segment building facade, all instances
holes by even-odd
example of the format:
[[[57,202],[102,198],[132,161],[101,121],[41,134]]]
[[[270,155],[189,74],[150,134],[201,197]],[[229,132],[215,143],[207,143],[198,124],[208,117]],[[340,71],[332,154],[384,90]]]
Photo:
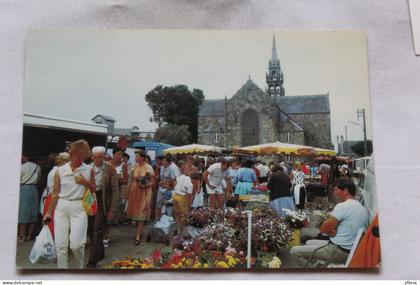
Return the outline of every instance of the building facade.
[[[204,100],[198,115],[198,143],[226,147],[238,147],[278,141],[324,148],[329,149],[333,148],[331,140],[330,107],[329,94],[297,96],[286,96],[283,84],[283,74],[277,54],[275,38],[273,38],[272,49],[272,55],[268,65],[266,76],[267,87],[263,90],[249,78],[239,90],[230,98],[219,100]]]

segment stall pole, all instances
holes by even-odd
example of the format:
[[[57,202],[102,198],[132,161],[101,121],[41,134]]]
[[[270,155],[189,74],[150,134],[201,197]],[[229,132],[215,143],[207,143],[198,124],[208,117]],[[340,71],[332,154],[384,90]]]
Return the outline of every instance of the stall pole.
[[[251,239],[252,221],[252,211],[246,211],[248,219],[248,232],[247,249],[247,268],[250,269],[251,267]]]

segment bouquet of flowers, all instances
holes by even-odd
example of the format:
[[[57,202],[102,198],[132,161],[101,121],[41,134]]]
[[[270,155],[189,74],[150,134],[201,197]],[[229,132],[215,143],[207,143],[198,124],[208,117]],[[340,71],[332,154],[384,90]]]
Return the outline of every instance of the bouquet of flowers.
[[[292,229],[293,228],[298,229],[303,227],[307,222],[308,224],[308,217],[306,213],[300,210],[295,211],[291,211],[290,209],[283,208],[283,212],[284,211],[286,215],[285,219],[286,221]]]

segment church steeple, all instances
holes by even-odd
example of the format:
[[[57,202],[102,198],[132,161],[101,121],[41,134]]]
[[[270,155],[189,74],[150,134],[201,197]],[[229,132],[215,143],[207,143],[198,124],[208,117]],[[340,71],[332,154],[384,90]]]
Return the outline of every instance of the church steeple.
[[[270,61],[269,59],[268,73],[266,73],[267,92],[269,96],[284,96],[283,77],[283,73],[280,66],[280,62],[277,55],[277,52],[275,36],[273,36],[272,47],[272,55]]]

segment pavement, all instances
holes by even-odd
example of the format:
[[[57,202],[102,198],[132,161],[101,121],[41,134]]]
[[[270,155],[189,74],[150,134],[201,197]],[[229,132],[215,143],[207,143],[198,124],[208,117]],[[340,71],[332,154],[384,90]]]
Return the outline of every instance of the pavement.
[[[121,259],[127,256],[146,258],[157,248],[164,248],[168,246],[160,243],[146,241],[146,233],[148,233],[148,226],[145,226],[144,233],[140,245],[134,245],[135,229],[127,225],[120,225],[118,226],[112,226],[110,233],[110,246],[105,249],[105,258],[98,263],[98,269],[110,264],[115,260]],[[32,264],[29,260],[29,255],[35,241],[29,241],[22,243],[17,243],[16,264],[17,268],[22,269],[56,269],[56,263],[42,264]],[[282,249],[279,253],[282,264],[282,268],[294,268],[298,267],[296,262],[291,257],[289,253],[289,249]],[[86,265],[89,254],[89,245],[86,245],[85,252],[85,263]],[[70,250],[69,253],[69,265],[71,268],[74,263]]]

